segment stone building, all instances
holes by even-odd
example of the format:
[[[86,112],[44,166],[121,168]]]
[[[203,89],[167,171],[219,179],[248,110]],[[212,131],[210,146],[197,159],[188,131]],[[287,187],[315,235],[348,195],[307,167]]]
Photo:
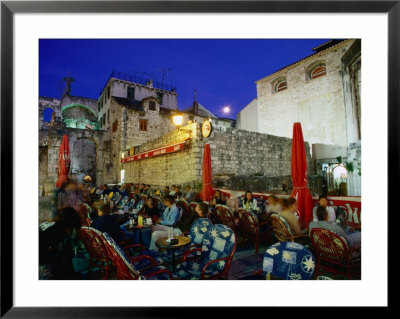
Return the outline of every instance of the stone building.
[[[328,191],[335,192],[335,188],[339,187],[338,183],[344,184],[343,195],[360,195],[360,181],[358,170],[361,154],[361,102],[360,98],[361,76],[361,41],[353,39],[345,40],[332,40],[313,49],[315,53],[281,69],[257,81],[257,97],[237,115],[238,128],[263,133],[286,137],[292,137],[293,122],[300,122],[302,126],[304,139],[312,146],[312,157],[316,161],[317,173],[321,175],[326,175]],[[334,169],[338,166],[346,168],[347,178],[343,182],[335,181],[335,174]]]

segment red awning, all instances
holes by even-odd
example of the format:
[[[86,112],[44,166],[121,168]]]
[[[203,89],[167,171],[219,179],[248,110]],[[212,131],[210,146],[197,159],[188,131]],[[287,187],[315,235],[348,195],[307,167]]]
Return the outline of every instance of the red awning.
[[[204,149],[202,173],[202,190],[200,194],[201,199],[204,201],[210,201],[213,196],[215,191],[213,190],[211,182],[212,182],[211,165],[211,161],[210,146],[209,144],[205,144]]]
[[[70,151],[69,147],[68,136],[64,133],[62,142],[60,146],[58,158],[58,165],[57,167],[58,179],[56,183],[56,187],[59,188],[68,181],[68,176],[70,169]]]
[[[292,196],[296,198],[297,200],[299,216],[300,216],[299,221],[301,227],[307,227],[312,218],[312,198],[309,190],[307,186],[307,168],[306,155],[301,123],[297,122],[293,126],[292,154],[291,155],[291,173],[293,185],[293,189]]]

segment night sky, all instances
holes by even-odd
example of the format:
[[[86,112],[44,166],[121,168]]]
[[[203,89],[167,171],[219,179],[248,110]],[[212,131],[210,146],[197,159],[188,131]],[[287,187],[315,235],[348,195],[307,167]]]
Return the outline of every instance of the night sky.
[[[165,74],[164,83],[177,87],[179,110],[192,105],[195,88],[198,102],[220,117],[236,118],[236,114],[256,97],[256,86],[254,82],[296,61],[314,53],[311,49],[329,40],[328,39],[282,40],[246,40],[200,40],[164,39],[156,40],[148,39],[128,40],[122,39],[98,40],[62,39],[50,40],[46,39],[39,42],[39,96],[60,97],[64,85],[62,78],[69,73],[76,80],[71,86],[71,95],[97,99],[110,74],[114,70],[146,78],[151,77],[161,82],[163,77],[161,69],[171,69]],[[228,114],[223,114],[222,108],[229,105],[232,111]]]

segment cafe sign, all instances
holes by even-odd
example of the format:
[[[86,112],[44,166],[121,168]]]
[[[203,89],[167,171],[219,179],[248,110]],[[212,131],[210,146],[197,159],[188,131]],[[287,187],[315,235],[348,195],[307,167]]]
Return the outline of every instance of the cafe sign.
[[[202,124],[201,130],[202,134],[202,136],[206,138],[210,136],[212,132],[212,125],[210,120],[205,120]]]
[[[121,159],[121,163],[126,163],[138,160],[150,158],[156,156],[167,154],[179,151],[184,149],[189,139],[187,140],[181,141],[176,143],[163,146],[159,148],[143,152],[124,158]]]

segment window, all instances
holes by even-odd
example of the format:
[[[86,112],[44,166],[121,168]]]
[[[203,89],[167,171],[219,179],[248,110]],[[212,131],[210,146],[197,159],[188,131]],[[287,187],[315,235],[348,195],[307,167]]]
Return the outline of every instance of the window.
[[[154,111],[156,111],[156,102],[152,100],[150,100],[149,103],[149,110]]]
[[[310,73],[310,79],[313,79],[326,75],[326,66],[324,65],[318,65],[318,66],[313,68]]]
[[[129,98],[133,99],[134,97],[134,87],[128,87],[127,90],[127,96],[128,100]]]
[[[98,113],[100,111],[101,105],[100,100],[98,103]]]
[[[108,112],[107,118],[107,122],[109,125],[110,121],[110,110],[108,110],[107,114]]]
[[[112,132],[116,132],[117,130],[118,125],[118,121],[114,121],[113,125],[112,126]]]
[[[110,97],[110,86],[108,86],[107,91],[107,99],[111,98]]]
[[[51,122],[52,116],[54,112],[55,111],[51,108],[48,107],[44,109],[43,116],[43,121],[46,122]]]
[[[156,95],[160,102],[161,105],[163,101],[163,93],[159,92],[157,92]]]
[[[278,83],[275,88],[275,92],[279,92],[287,89],[287,83],[286,81],[282,81]]]
[[[147,128],[148,120],[140,119],[139,122],[139,130],[142,131],[147,131]]]

